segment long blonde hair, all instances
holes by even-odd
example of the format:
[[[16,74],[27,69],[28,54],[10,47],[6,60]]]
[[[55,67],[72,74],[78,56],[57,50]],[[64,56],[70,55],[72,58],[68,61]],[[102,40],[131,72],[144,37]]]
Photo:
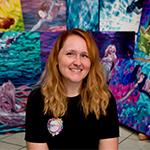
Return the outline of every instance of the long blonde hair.
[[[107,86],[105,77],[103,71],[103,67],[101,63],[100,62],[99,52],[95,41],[90,33],[82,30],[80,29],[74,29],[70,30],[67,30],[62,32],[62,33],[58,38],[54,46],[49,55],[46,65],[45,69],[41,78],[41,89],[42,93],[44,96],[44,113],[52,113],[54,117],[60,117],[64,115],[67,110],[67,106],[66,93],[65,88],[62,81],[62,76],[59,71],[58,68],[58,56],[59,52],[68,36],[73,35],[77,35],[83,38],[86,42],[91,63],[91,67],[89,72],[87,76],[83,81],[80,91],[81,98],[80,100],[83,111],[86,117],[91,113],[95,113],[97,120],[102,114],[106,116],[106,111],[109,101],[110,94]]]

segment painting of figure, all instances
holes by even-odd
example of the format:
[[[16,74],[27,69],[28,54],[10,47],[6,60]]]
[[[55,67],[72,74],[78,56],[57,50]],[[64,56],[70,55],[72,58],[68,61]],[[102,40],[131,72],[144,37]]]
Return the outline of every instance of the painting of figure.
[[[56,31],[65,30],[66,28],[66,5],[65,0],[27,0],[21,0],[23,15],[25,26],[25,30],[28,31],[41,31],[52,32]]]

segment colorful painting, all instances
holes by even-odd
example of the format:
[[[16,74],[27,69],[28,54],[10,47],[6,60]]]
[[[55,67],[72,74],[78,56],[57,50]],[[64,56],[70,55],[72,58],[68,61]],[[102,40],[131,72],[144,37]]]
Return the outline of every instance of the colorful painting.
[[[31,87],[24,85],[17,87],[9,80],[8,82],[3,83],[0,87],[0,134],[8,133],[11,132],[15,132],[24,131],[25,129],[25,111],[27,102],[27,98],[29,94],[31,91]]]
[[[45,66],[45,64],[47,60],[49,54],[54,45],[55,42],[61,32],[43,32],[40,34],[41,48],[41,62],[42,68],[41,66],[42,70],[43,70]]]
[[[134,32],[92,32],[92,34],[95,39],[97,43],[98,49],[99,47],[100,53],[101,61],[104,67],[104,69],[106,76],[108,83],[110,79],[110,75],[112,70],[115,65],[117,58],[133,58],[134,47],[135,43],[135,36]]]
[[[42,31],[51,32],[57,31],[66,30],[66,5],[65,0],[27,0],[21,0],[22,7],[23,11],[23,15],[25,26],[25,30],[28,31]]]
[[[36,83],[39,78],[41,72],[40,51],[40,34],[37,32],[4,32],[0,34],[0,68],[1,68],[0,73],[0,133],[3,133],[13,131],[19,131],[24,130],[25,116],[25,111],[28,94],[30,93],[31,89],[35,83]]]
[[[117,50],[116,53],[117,53],[117,57],[126,58],[132,58],[133,56],[135,41],[135,33],[133,32],[91,32],[97,43],[97,45],[100,51],[101,56],[102,58],[105,54],[105,51],[107,47],[111,44],[115,45]]]
[[[131,59],[124,59],[120,58],[115,65],[111,73],[111,75],[109,83],[109,87],[116,99],[118,112],[119,120],[120,124],[127,126],[139,132],[141,132],[149,136],[150,136],[150,84],[150,67],[149,63],[144,62],[140,61],[136,61]]]
[[[20,0],[0,0],[0,31],[4,31],[2,32],[9,31],[24,31],[24,25],[22,13],[20,2]]]
[[[146,0],[148,1],[144,1],[142,14],[141,19],[140,25],[139,32],[137,39],[135,52],[134,54],[134,58],[138,59],[140,58],[145,61],[148,60],[150,61],[150,0]]]
[[[99,1],[97,0],[92,1],[90,0],[81,0],[77,2],[76,2],[73,0],[67,0],[67,29],[78,28],[85,29],[83,30],[98,31],[99,29],[99,16],[98,12],[99,8]]]
[[[99,20],[100,24],[100,31],[133,31],[138,32],[138,30],[140,22],[141,15],[143,4],[143,0],[100,0],[100,16]]]
[[[35,84],[39,76],[41,66],[40,59],[40,36],[38,32],[11,32],[3,32],[5,33],[1,33],[1,37],[0,40],[1,44],[0,49],[0,68],[1,66],[0,75],[0,84],[4,84],[2,83],[9,81],[7,80],[11,80],[15,86],[18,86],[26,84],[29,85]]]

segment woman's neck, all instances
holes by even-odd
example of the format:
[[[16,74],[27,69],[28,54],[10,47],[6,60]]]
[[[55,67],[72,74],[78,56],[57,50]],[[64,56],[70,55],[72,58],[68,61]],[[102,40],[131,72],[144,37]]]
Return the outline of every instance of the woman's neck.
[[[80,94],[80,88],[81,84],[75,83],[68,83],[70,84],[66,83],[64,84],[67,92],[67,97],[72,97],[76,96]]]

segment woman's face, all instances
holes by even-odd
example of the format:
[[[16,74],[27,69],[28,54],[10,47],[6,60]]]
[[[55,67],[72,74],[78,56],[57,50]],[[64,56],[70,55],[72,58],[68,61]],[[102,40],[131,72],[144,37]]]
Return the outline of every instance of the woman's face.
[[[84,39],[77,35],[72,35],[68,37],[64,43],[64,44],[58,55],[58,64],[61,75],[62,73],[63,80],[66,84],[75,83],[81,85],[81,84],[83,80],[87,75],[89,72],[91,65],[91,61],[90,61],[87,47],[86,43]]]

